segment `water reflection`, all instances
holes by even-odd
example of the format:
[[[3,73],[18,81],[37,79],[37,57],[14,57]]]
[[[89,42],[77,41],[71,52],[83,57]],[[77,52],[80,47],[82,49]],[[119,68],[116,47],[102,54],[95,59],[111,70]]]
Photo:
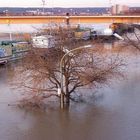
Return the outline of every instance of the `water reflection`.
[[[56,107],[52,108],[49,106],[45,112],[37,110],[29,111],[23,110],[14,106],[8,106],[9,103],[13,103],[19,99],[19,94],[11,89],[8,84],[8,80],[13,76],[14,70],[17,64],[0,67],[0,131],[0,139],[3,140],[44,140],[48,139],[57,140],[61,140],[65,139],[70,140],[74,139],[81,140],[136,140],[140,139],[140,132],[139,134],[140,126],[140,110],[139,112],[140,104],[140,95],[139,93],[140,89],[139,85],[140,81],[140,56],[135,56],[134,54],[128,62],[128,66],[127,68],[128,74],[127,78],[121,81],[116,81],[112,82],[110,86],[99,89],[98,95],[103,95],[102,100],[98,100],[95,104],[85,103],[73,104],[69,110],[65,110],[63,111]]]

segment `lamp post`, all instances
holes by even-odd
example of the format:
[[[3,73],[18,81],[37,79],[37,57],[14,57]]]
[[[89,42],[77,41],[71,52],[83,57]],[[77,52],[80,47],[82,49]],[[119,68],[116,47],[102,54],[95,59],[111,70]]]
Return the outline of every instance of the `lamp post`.
[[[10,19],[8,19],[6,20],[9,30],[9,38],[11,42],[12,40],[12,35],[11,28]]]
[[[60,62],[60,75],[61,73],[60,78],[60,89],[57,91],[61,91],[59,92],[60,96],[60,106],[63,110],[64,106],[64,93],[63,86],[64,88],[63,79],[63,62],[66,56],[67,57],[69,55],[74,55],[72,53],[78,50],[79,50],[92,47],[92,45],[87,45],[85,46],[79,47],[71,50],[69,51],[65,54],[64,55],[61,59]]]
[[[44,10],[45,6],[45,0],[42,0],[43,8],[43,14],[45,14],[45,8]]]
[[[69,13],[66,13],[66,21],[67,27],[69,25],[70,15]]]

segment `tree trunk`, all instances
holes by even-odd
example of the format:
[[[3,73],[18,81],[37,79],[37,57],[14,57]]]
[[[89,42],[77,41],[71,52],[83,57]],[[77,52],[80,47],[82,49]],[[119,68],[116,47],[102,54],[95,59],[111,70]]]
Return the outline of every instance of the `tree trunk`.
[[[63,109],[64,107],[64,93],[61,93],[60,102],[60,108]]]
[[[66,72],[65,74],[65,102],[66,108],[68,108],[70,104],[70,99],[69,88],[68,85],[69,87],[68,81],[68,77]]]
[[[67,94],[66,95],[66,105],[68,105],[69,107],[70,103],[70,97],[69,93]]]

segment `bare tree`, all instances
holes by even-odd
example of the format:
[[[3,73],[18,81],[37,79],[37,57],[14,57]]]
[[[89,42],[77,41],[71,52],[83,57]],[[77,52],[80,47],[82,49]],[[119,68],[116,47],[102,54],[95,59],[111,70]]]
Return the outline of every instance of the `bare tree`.
[[[127,43],[127,46],[132,46],[139,50],[140,52],[140,25],[133,25],[134,27],[134,31],[132,33],[128,33],[124,34],[125,42],[126,45]]]
[[[91,43],[93,42],[85,41],[78,41],[74,39],[73,33],[73,29],[64,29],[59,27],[57,30],[51,30],[51,34],[57,39],[57,44],[56,42],[55,47],[47,49],[48,48],[36,48],[32,47],[28,54],[23,60],[23,65],[17,68],[16,73],[16,77],[14,77],[18,79],[18,84],[20,87],[28,89],[26,92],[30,98],[31,102],[34,98],[37,102],[39,104],[46,98],[54,96],[60,98],[60,94],[57,94],[58,90],[61,86],[61,79],[60,62],[62,58],[65,54],[64,47],[68,50],[84,45],[91,44],[92,48],[78,50],[68,55],[65,58],[63,62],[63,68],[62,72],[64,80],[64,101],[66,105],[69,105],[70,101],[71,100],[75,101],[75,93],[79,91],[77,90],[83,88],[93,89],[97,86],[101,84],[105,84],[109,80],[116,75],[121,74],[121,70],[122,62],[119,58],[117,53],[110,54],[109,52],[105,52],[100,46],[96,46]],[[47,34],[50,34],[50,33],[47,29]],[[85,89],[84,93],[86,94],[87,92]]]

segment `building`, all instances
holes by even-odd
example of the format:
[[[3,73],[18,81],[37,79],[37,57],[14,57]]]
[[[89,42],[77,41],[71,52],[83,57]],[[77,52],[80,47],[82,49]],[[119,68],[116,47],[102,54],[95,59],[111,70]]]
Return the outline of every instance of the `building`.
[[[129,11],[129,7],[125,5],[115,4],[117,5],[113,5],[111,8],[111,14],[114,15],[118,15],[123,14]]]

